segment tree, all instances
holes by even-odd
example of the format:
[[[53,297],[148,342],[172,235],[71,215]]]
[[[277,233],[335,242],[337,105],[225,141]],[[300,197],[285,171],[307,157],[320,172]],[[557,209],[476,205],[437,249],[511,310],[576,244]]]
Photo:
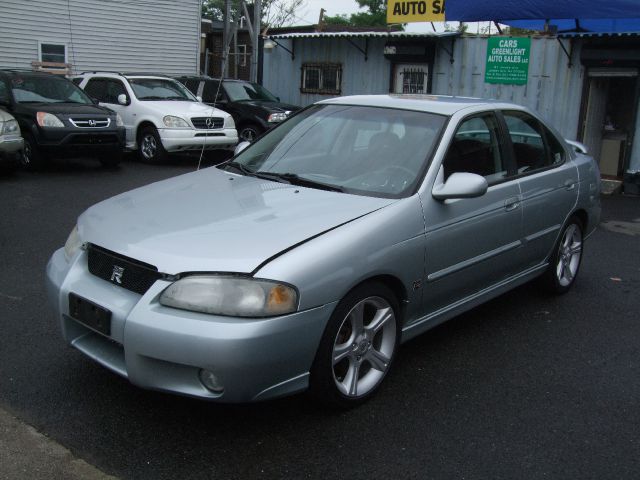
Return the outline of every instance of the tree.
[[[274,28],[283,26],[292,23],[296,18],[295,12],[305,5],[306,0],[263,0],[262,5],[261,24]],[[225,0],[203,0],[202,7],[202,16],[220,21],[224,20]],[[231,14],[234,18],[240,7],[240,0],[231,0]]]
[[[338,25],[363,27],[372,26],[387,26],[387,13],[386,15],[387,4],[387,0],[356,0],[361,8],[365,8],[369,11],[355,13],[348,16],[345,14],[339,14],[335,16],[324,16],[325,23],[329,25]]]

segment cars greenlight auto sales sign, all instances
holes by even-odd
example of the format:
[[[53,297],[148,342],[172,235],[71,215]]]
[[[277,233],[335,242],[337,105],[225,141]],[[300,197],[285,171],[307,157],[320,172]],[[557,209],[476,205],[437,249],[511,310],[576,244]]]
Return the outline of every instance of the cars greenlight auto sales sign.
[[[525,85],[528,79],[531,39],[528,37],[509,38],[505,37],[491,37],[488,39],[485,78],[485,82],[495,84],[504,84]]]

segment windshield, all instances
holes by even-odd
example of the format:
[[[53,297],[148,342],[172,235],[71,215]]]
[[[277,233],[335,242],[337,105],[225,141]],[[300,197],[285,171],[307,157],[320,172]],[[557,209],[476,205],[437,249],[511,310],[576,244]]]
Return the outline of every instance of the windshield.
[[[14,98],[17,103],[68,103],[93,104],[92,100],[80,89],[70,81],[66,79],[52,75],[25,75],[11,77],[11,88]]]
[[[228,96],[231,101],[262,100],[260,101],[279,102],[276,97],[263,87],[255,83],[243,82],[223,82],[224,88]]]
[[[161,100],[194,101],[198,101],[185,87],[178,82],[170,79],[150,78],[137,78],[133,79],[129,79],[132,88],[137,99],[142,101]]]
[[[428,113],[384,108],[340,105],[316,105],[287,120],[241,152],[227,168],[235,167],[246,174],[264,174],[294,183],[301,178],[308,187],[310,181],[349,193],[391,198],[398,198],[409,195],[420,180],[438,139],[447,117]]]

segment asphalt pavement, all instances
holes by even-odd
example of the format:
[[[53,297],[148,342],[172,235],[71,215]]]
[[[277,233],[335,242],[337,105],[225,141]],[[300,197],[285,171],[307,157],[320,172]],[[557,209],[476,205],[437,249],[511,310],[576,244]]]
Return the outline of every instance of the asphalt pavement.
[[[636,479],[640,471],[640,197],[614,196],[603,199],[603,226],[587,241],[580,276],[571,293],[551,298],[527,284],[440,326],[404,345],[379,394],[365,405],[342,413],[321,408],[304,395],[259,404],[226,406],[136,388],[64,344],[43,290],[45,264],[53,251],[63,245],[78,215],[93,203],[138,186],[193,170],[198,160],[179,157],[167,165],[153,166],[128,161],[116,170],[103,170],[96,161],[70,161],[37,173],[20,172],[0,179],[0,407],[14,429],[0,428],[0,445],[18,445],[17,429],[29,425],[63,449],[67,458],[84,462],[101,472],[124,479],[277,478],[433,478],[496,479],[507,478]],[[15,478],[0,466],[0,478]]]

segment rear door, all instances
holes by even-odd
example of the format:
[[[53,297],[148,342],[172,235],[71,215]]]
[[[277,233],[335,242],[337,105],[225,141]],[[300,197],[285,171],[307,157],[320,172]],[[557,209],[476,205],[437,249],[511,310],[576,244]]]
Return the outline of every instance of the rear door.
[[[578,176],[577,167],[554,134],[532,115],[522,111],[506,111],[502,112],[508,136],[509,145],[517,170],[522,199],[523,231],[523,260],[528,267],[542,263],[550,253],[561,228],[568,215],[576,205],[578,190]]]

